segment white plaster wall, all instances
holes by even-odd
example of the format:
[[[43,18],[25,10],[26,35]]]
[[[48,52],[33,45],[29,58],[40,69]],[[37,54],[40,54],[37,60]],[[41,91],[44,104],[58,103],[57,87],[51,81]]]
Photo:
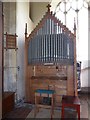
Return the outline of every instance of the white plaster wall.
[[[43,19],[43,15],[45,15],[47,11],[47,7],[46,7],[48,4],[48,2],[32,2],[30,7],[32,8],[30,8],[31,12],[30,10],[31,15],[30,15],[32,20],[34,23],[34,28],[40,21],[42,17]]]
[[[89,83],[88,80],[89,80],[88,77],[88,69],[84,69],[86,70],[82,70],[81,73],[81,87],[90,87],[88,83]],[[89,71],[90,73],[90,70]]]
[[[24,59],[25,55],[24,52],[25,54],[25,33],[24,35],[25,31],[25,23],[27,23],[28,27],[28,33],[30,33],[33,27],[33,23],[32,22],[29,18],[29,3],[27,2],[17,2],[16,5],[16,34],[18,35],[17,42],[18,46],[17,59],[17,64],[20,68],[18,72],[17,83],[17,89],[18,95],[18,99],[23,99],[25,96],[25,70],[24,72],[25,68],[25,63]]]
[[[51,0],[51,11],[53,11],[54,12],[57,5],[57,4],[61,1],[63,0],[58,0],[54,1],[56,0]]]
[[[90,64],[88,60],[84,60],[83,62],[82,60],[81,67],[81,87],[90,87]]]

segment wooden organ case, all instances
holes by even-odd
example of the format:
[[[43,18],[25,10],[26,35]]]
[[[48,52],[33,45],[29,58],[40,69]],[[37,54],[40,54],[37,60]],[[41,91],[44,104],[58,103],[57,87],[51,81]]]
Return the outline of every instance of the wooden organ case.
[[[77,90],[76,71],[76,41],[75,36],[76,30],[74,25],[74,34],[64,25],[61,22],[61,21],[56,18],[55,15],[54,16],[48,7],[48,10],[44,16],[33,31],[31,33],[28,37],[27,34],[27,25],[26,23],[25,36],[25,53],[26,67],[25,71],[26,75],[26,101],[33,103],[34,103],[34,93],[36,89],[48,89],[48,86],[54,86],[54,88],[56,92],[56,101],[59,102],[62,95],[69,95],[74,96],[72,95],[77,95]]]

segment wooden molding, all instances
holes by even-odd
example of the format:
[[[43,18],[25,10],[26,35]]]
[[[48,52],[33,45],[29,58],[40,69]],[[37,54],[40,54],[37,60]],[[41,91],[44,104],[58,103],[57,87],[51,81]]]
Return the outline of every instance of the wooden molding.
[[[67,80],[67,77],[65,76],[59,76],[61,77],[55,76],[32,76],[31,79],[43,79],[41,80],[45,79],[58,80]]]

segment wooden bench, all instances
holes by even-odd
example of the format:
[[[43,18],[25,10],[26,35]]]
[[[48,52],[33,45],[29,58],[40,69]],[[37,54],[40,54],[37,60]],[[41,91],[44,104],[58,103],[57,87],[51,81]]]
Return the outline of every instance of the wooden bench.
[[[78,120],[80,120],[80,101],[78,97],[76,96],[63,96],[62,99],[62,115],[61,116],[62,120],[64,120],[64,108],[72,108],[76,109],[78,116]]]
[[[39,108],[51,108],[51,119],[53,117],[54,109],[54,95],[55,91],[53,90],[39,89],[38,88],[35,92],[35,109],[34,116],[35,118],[38,110],[39,112]],[[41,104],[38,102],[38,97],[41,98],[42,97],[46,97],[51,98],[51,105]]]

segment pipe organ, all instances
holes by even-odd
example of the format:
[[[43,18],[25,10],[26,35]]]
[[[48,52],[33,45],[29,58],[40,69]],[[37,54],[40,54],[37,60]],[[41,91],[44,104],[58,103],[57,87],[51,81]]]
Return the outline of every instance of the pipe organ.
[[[61,23],[61,21],[56,18],[48,8],[48,10],[44,16],[33,31],[31,33],[28,37],[27,34],[27,28],[26,26],[25,37],[25,44],[26,62],[26,101],[31,101],[29,102],[34,103],[34,93],[35,89],[40,88],[48,89],[47,88],[48,85],[51,84],[55,86],[59,86],[60,90],[56,88],[56,92],[58,96],[58,90],[59,92],[63,90],[64,89],[65,90],[65,94],[70,95],[74,95],[75,93],[75,88],[76,86],[74,78],[74,68],[76,63],[75,62],[75,36],[66,26]],[[58,99],[58,98],[59,97],[55,98]],[[63,71],[62,73],[60,72]],[[61,74],[64,73],[66,74]],[[62,94],[63,96],[63,91]],[[62,71],[61,69],[62,67]]]
[[[51,19],[47,19],[45,22],[45,23],[36,33],[34,37],[30,39],[28,50],[28,64],[37,64],[52,63],[69,64],[73,64],[74,60],[74,42],[72,38],[70,38],[70,36],[64,32],[63,28],[60,26],[58,25],[60,24],[53,22],[55,21]]]

